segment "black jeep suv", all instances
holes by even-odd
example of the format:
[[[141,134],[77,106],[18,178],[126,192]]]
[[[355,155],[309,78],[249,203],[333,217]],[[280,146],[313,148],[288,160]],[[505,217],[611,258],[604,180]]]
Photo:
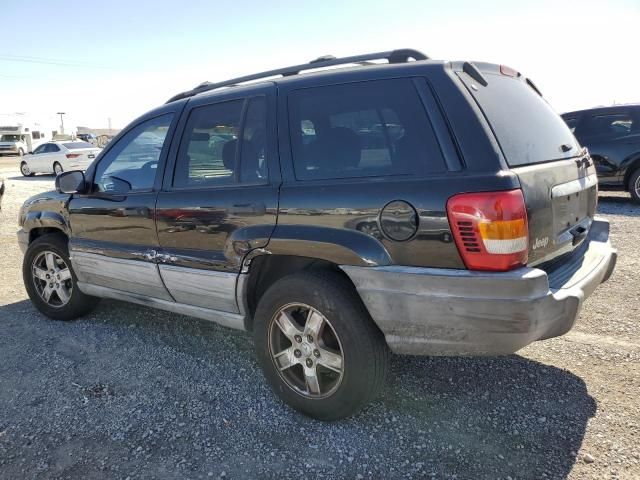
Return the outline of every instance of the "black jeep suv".
[[[222,325],[253,332],[259,362],[275,392],[291,406],[316,418],[333,419],[350,415],[371,400],[384,382],[388,352],[427,355],[491,355],[512,353],[534,341],[564,334],[573,326],[585,298],[612,273],[617,255],[610,244],[608,222],[596,218],[597,180],[593,162],[529,80],[508,67],[480,63],[435,61],[412,49],[343,58],[324,57],[310,63],[213,84],[205,83],[133,121],[103,151],[86,172],[65,172],[56,178],[57,191],[30,198],[21,210],[19,239],[24,252],[24,283],[35,306],[50,318],[68,320],[90,312],[100,297],[114,298],[214,321]]]
[[[562,117],[574,133],[580,144],[588,148],[591,157],[595,164],[600,186],[607,189],[628,191],[635,202],[640,203],[640,105],[617,105],[609,107],[604,107],[566,113]]]

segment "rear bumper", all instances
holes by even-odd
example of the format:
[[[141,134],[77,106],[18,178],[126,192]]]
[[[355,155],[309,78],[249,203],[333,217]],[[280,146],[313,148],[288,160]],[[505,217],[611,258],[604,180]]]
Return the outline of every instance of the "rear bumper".
[[[389,346],[395,353],[425,355],[489,355],[510,354],[537,340],[558,336],[570,330],[575,322],[583,302],[599,284],[607,280],[615,267],[617,254],[609,242],[609,225],[606,220],[595,219],[580,255],[567,261],[548,274],[541,269],[525,267],[504,273],[476,272],[472,271],[395,266],[381,267],[365,267],[343,266],[342,268],[352,280],[372,317],[385,336]]]

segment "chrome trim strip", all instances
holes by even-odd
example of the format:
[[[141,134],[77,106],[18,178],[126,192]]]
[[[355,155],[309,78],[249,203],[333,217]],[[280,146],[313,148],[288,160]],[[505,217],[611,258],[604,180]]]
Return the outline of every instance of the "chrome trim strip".
[[[145,296],[101,286],[78,282],[78,287],[83,293],[103,298],[109,298],[138,304],[149,307],[167,311],[174,313],[186,315],[214,322],[222,326],[240,330],[245,330],[245,319],[242,315],[208,309],[164,300]]]
[[[566,196],[591,188],[597,184],[597,174],[592,174],[587,176],[565,183],[554,186],[551,190],[551,197],[554,198]]]
[[[239,313],[236,295],[236,281],[239,273],[205,270],[161,264],[159,268],[160,274],[165,286],[176,302],[224,312]]]

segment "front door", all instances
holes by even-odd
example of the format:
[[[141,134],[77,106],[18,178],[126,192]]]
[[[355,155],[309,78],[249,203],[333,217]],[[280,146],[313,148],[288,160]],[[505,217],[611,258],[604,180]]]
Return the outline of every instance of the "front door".
[[[163,189],[158,196],[156,213],[158,234],[161,251],[159,256],[161,276],[168,290],[177,302],[232,313],[239,312],[235,293],[238,276],[244,256],[252,249],[265,246],[275,226],[277,210],[279,175],[275,153],[275,119],[268,117],[267,111],[272,112],[272,87],[267,87],[249,98],[228,95],[222,99],[196,98],[190,101],[185,112],[180,145],[172,146],[170,157],[176,165],[173,169],[168,165],[165,175]]]
[[[57,145],[50,143],[46,143],[37,148],[28,159],[29,166],[32,172],[39,173],[47,173],[52,172],[53,158],[55,151],[60,149]]]
[[[166,300],[172,300],[161,280],[156,262],[156,253],[159,247],[155,226],[154,209],[162,170],[176,118],[179,114],[173,106],[133,126],[123,135],[109,145],[97,164],[91,167],[87,174],[92,183],[91,193],[84,195],[75,195],[70,202],[69,212],[72,235],[70,249],[72,264],[80,282],[134,294]]]

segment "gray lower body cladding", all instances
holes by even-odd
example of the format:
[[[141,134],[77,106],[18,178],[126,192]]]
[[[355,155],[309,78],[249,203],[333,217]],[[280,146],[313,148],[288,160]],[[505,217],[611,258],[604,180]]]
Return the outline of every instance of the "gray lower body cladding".
[[[537,340],[558,336],[570,330],[575,322],[583,302],[599,284],[607,280],[615,266],[617,254],[610,244],[608,222],[597,219],[592,226],[583,255],[576,261],[569,262],[550,274],[540,269],[526,267],[503,273],[477,272],[462,270],[422,268],[397,266],[375,267],[341,266],[355,285],[373,319],[384,334],[388,344],[395,353],[425,355],[489,355],[510,354]]]

